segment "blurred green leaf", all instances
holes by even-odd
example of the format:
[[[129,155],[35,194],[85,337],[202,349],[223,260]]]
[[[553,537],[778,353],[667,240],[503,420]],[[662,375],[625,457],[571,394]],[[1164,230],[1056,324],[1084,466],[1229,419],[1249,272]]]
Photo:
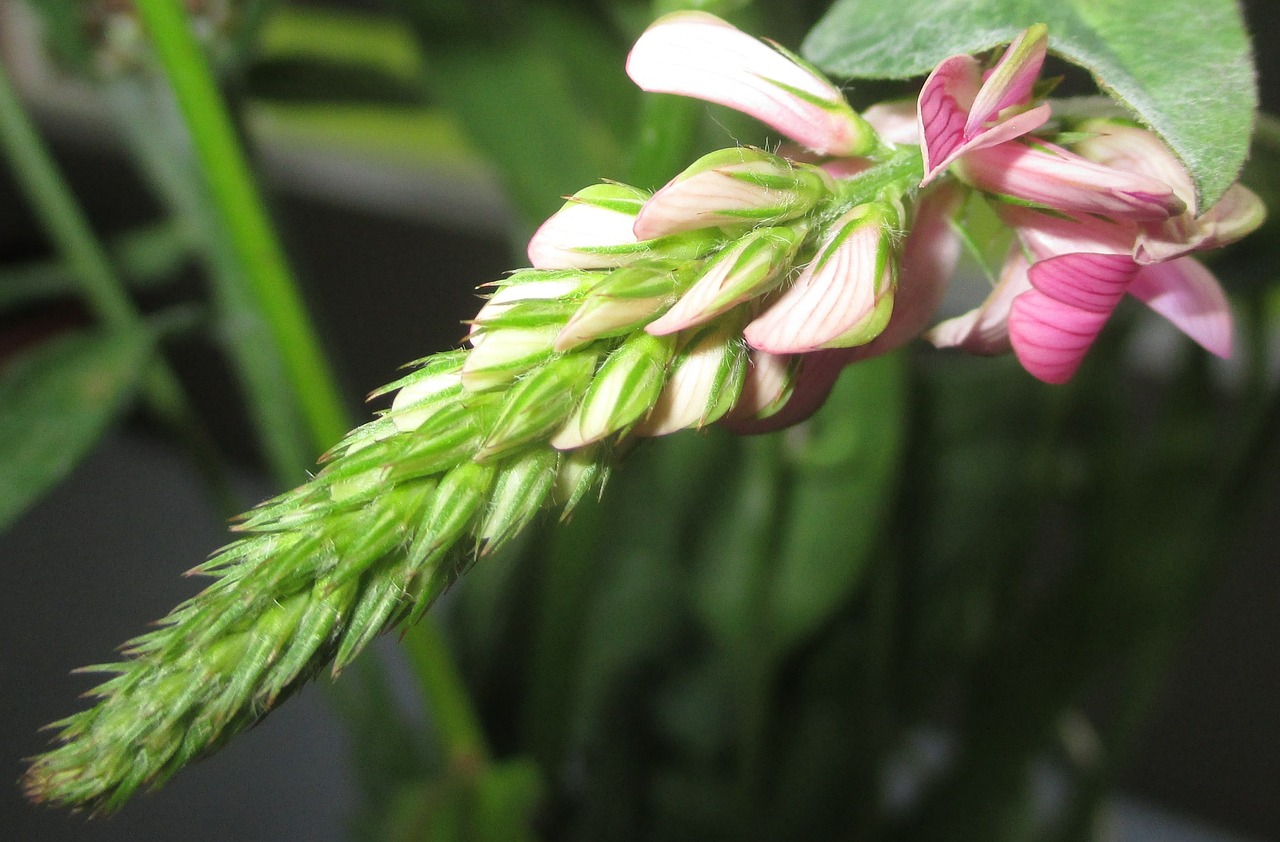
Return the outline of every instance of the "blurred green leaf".
[[[493,765],[474,775],[467,771],[457,771],[443,778],[398,789],[388,815],[388,831],[384,838],[393,842],[417,842],[424,839],[433,842],[535,842],[539,837],[533,832],[532,825],[545,789],[537,765],[526,759],[515,759]]]
[[[360,64],[340,62],[311,57],[278,57],[254,62],[247,70],[245,80],[247,93],[254,98],[283,103],[354,103],[389,106],[421,106],[429,101],[420,79],[407,78]]]
[[[1049,25],[1051,50],[1093,72],[1101,88],[1119,99],[1168,143],[1190,170],[1205,208],[1215,202],[1235,179],[1247,155],[1257,101],[1257,89],[1249,43],[1238,4],[1232,0],[1165,0],[1155,7],[1147,0],[1021,0],[1015,3],[1004,0],[839,0],[806,37],[804,56],[832,74],[848,78],[903,78],[925,74],[943,59],[954,54],[979,52],[1013,40],[1019,31],[1038,21]]]
[[[631,108],[638,94],[623,73],[624,46],[593,18],[555,5],[526,4],[516,13],[496,17],[494,25],[480,32],[445,40],[430,24],[419,6],[407,4],[425,47],[428,83],[437,99],[452,108],[476,146],[495,165],[525,219],[532,224],[553,213],[562,203],[561,197],[605,177],[621,177],[624,167],[623,137],[629,128]]]
[[[905,439],[906,415],[905,369],[901,355],[886,355],[851,366],[844,372],[823,409],[787,443],[794,476],[786,505],[789,514],[776,558],[768,609],[774,647],[785,651],[818,629],[857,589],[872,553],[885,532],[897,488],[899,467]]]
[[[87,70],[92,61],[92,46],[89,39],[90,4],[77,0],[28,0],[28,4],[42,19],[43,24],[42,31],[50,52],[59,59],[78,71]]]
[[[174,278],[179,269],[190,259],[194,250],[192,243],[178,225],[166,221],[132,230],[117,237],[108,244],[113,262],[122,278],[134,289],[147,289]],[[59,260],[43,260],[36,262],[0,267],[0,311],[40,299],[73,294],[81,289],[81,285]]]
[[[152,356],[153,342],[148,331],[105,334],[81,334],[55,339],[15,360],[0,372],[0,530],[6,528],[29,506],[66,475],[83,458],[127,404]]]

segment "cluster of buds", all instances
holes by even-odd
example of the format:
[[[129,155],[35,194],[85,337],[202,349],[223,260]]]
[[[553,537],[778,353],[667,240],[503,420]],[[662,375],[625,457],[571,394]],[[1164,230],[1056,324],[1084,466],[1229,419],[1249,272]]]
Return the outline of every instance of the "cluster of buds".
[[[568,511],[605,482],[614,450],[629,440],[722,422],[743,433],[776,429],[801,421],[821,405],[842,367],[924,335],[937,345],[987,354],[1012,350],[1031,375],[1056,383],[1069,379],[1125,293],[1133,294],[1216,355],[1231,351],[1231,315],[1221,287],[1190,254],[1234,241],[1260,225],[1263,209],[1253,193],[1234,185],[1214,207],[1199,209],[1190,177],[1157,136],[1121,119],[1070,120],[1039,99],[1036,82],[1048,43],[1044,26],[1030,27],[987,69],[969,55],[947,59],[928,77],[917,103],[882,104],[857,115],[833,85],[805,63],[706,14],[685,11],[660,19],[638,40],[628,62],[628,73],[645,90],[701,97],[752,114],[799,145],[785,153],[734,147],[705,156],[654,193],[611,182],[582,189],[538,229],[527,249],[532,266],[500,279],[471,326],[468,349],[434,356],[380,393],[396,393],[389,411],[339,442],[310,482],[254,510],[239,527],[245,535],[198,569],[218,580],[126,648],[123,661],[97,668],[111,677],[91,692],[98,704],[59,723],[61,744],[34,762],[25,782],[33,798],[110,808],[259,720],[277,701],[328,664],[338,671],[382,630],[417,617],[469,562],[509,540],[551,502]],[[973,201],[988,202],[1013,240],[998,283],[976,310],[928,327],[959,256],[956,216]]]

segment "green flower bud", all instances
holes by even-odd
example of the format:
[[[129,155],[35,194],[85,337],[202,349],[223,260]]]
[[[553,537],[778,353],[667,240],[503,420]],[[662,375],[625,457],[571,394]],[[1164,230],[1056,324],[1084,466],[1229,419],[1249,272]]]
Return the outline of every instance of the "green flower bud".
[[[501,468],[492,492],[488,509],[476,533],[483,555],[499,547],[524,527],[541,509],[556,480],[559,453],[546,447],[532,449]]]
[[[645,260],[613,272],[587,294],[556,338],[555,347],[557,351],[566,351],[596,339],[624,335],[645,324],[676,301],[677,296],[691,281],[692,273],[684,264],[669,260]]]
[[[716,151],[701,158],[670,182],[644,204],[635,221],[634,232],[641,240],[667,236],[680,232],[723,226],[750,224],[774,224],[805,215],[834,193],[833,180],[819,168],[791,161],[756,148],[736,147]]]
[[[505,396],[492,428],[474,459],[480,462],[486,462],[522,446],[545,438],[562,426],[584,394],[594,373],[597,357],[595,353],[574,353],[555,359],[517,381]]]
[[[635,423],[651,409],[662,389],[667,365],[672,357],[674,341],[641,333],[630,338],[614,351],[601,367],[574,415],[551,440],[552,447],[562,450],[573,449],[598,441]]]
[[[635,433],[642,436],[661,436],[686,428],[701,428],[725,415],[737,403],[746,376],[749,358],[748,348],[741,341],[741,320],[725,320],[693,334],[676,356],[671,372],[653,409],[646,418],[637,425]]]

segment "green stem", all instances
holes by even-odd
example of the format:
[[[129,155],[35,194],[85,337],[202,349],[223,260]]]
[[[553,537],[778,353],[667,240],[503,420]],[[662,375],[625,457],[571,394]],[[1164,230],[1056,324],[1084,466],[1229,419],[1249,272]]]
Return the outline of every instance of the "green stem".
[[[413,665],[413,672],[433,714],[433,721],[439,733],[452,769],[478,772],[489,763],[490,757],[482,726],[472,704],[461,675],[457,669],[442,634],[434,622],[429,618],[404,634],[404,641]]]
[[[111,330],[125,331],[148,330],[142,316],[133,304],[108,255],[21,104],[4,67],[0,63],[0,142],[12,163],[21,186],[77,283],[94,314]],[[192,453],[218,506],[229,517],[241,508],[217,459],[210,438],[192,408],[175,373],[163,359],[156,360],[143,379],[143,394],[150,408]]]
[[[152,39],[190,133],[198,160],[207,178],[212,197],[242,264],[250,295],[263,316],[279,350],[285,374],[299,402],[299,407],[316,452],[324,449],[343,437],[350,421],[336,387],[336,382],[303,306],[227,108],[220,95],[210,67],[179,0],[138,0],[135,6]]]

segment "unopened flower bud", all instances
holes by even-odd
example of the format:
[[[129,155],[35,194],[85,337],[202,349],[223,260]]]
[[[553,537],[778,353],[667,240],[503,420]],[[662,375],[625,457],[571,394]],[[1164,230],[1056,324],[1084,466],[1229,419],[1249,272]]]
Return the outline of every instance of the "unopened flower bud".
[[[482,338],[481,325],[490,322],[498,322],[504,314],[521,302],[535,300],[551,301],[569,299],[583,292],[604,277],[605,273],[577,269],[559,270],[526,269],[518,271],[500,281],[487,285],[497,288],[472,321],[469,339],[474,347]]]
[[[534,448],[500,469],[489,498],[489,505],[475,534],[483,555],[492,552],[521,530],[541,509],[556,480],[559,453],[546,448]]]
[[[805,223],[797,223],[790,226],[761,227],[753,230],[710,260],[693,286],[664,314],[646,327],[646,331],[654,335],[665,335],[703,323],[727,311],[742,302],[766,293],[781,283],[808,230]]]
[[[551,440],[552,447],[562,450],[574,449],[598,441],[635,423],[650,410],[661,392],[667,366],[672,356],[674,343],[671,339],[640,333],[629,339],[613,352],[601,367],[574,415]]]
[[[563,324],[553,322],[536,327],[509,327],[485,332],[483,339],[468,355],[461,372],[462,385],[469,391],[478,392],[504,385],[552,356],[555,339]]]
[[[744,336],[752,347],[775,353],[805,353],[821,349],[852,347],[870,342],[886,327],[892,311],[897,268],[894,239],[899,219],[894,206],[884,203],[867,203],[854,208],[835,221],[815,258],[805,267],[798,280],[745,329]]]
[[[603,454],[605,446],[602,442],[592,445],[567,451],[562,454],[553,489],[553,497],[556,503],[563,507],[562,519],[567,519],[578,504],[594,489],[602,489],[610,472],[611,463]]]
[[[793,355],[779,355],[753,349],[749,353],[748,364],[743,386],[738,402],[726,416],[726,420],[748,422],[767,418],[777,412],[785,405],[793,390],[800,357]]]
[[[562,426],[583,396],[595,370],[596,353],[572,353],[553,360],[518,381],[505,395],[492,428],[474,459],[481,462],[488,461],[534,441],[545,438]]]
[[[635,434],[643,436],[661,436],[687,428],[701,428],[721,418],[736,404],[741,393],[748,366],[749,349],[740,341],[741,323],[727,320],[696,333],[676,356],[671,372],[653,409],[636,427]]]
[[[665,260],[646,260],[614,271],[590,290],[556,338],[555,347],[556,351],[566,351],[596,339],[626,334],[650,321],[673,303],[680,291],[688,286],[692,273],[680,262]]]
[[[388,417],[398,431],[405,432],[416,430],[438,410],[444,401],[460,393],[462,389],[460,366],[452,366],[446,370],[429,374],[406,385],[396,393]]]
[[[715,151],[702,157],[646,201],[635,219],[634,232],[640,240],[711,227],[778,223],[806,214],[831,194],[834,188],[831,178],[819,168],[791,161],[756,148],[737,147]]]
[[[559,211],[545,221],[535,233],[528,244],[528,256],[533,266],[538,269],[607,268],[622,264],[610,250],[635,244],[638,239],[632,230],[635,217],[649,193],[624,184],[604,183],[589,186],[573,194]]]
[[[529,242],[528,253],[532,265],[539,269],[572,269],[615,268],[650,258],[693,259],[716,247],[722,239],[715,231],[692,231],[671,236],[639,238],[633,229],[636,215],[649,194],[637,188],[615,183],[604,183],[585,188],[569,198],[568,202],[539,228]]]
[[[462,535],[484,505],[496,474],[492,467],[465,460],[447,472],[440,480],[425,517],[425,525],[418,533],[418,538],[409,549],[408,557],[414,566],[420,565],[451,548]]]

